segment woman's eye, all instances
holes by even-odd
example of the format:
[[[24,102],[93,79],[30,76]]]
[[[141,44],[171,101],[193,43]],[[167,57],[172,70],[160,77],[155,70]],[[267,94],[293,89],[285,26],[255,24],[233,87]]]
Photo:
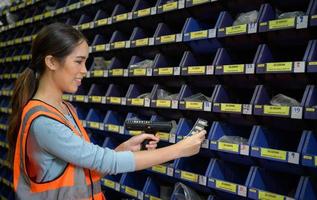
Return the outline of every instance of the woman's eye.
[[[81,61],[76,61],[76,63],[81,64],[83,62]]]

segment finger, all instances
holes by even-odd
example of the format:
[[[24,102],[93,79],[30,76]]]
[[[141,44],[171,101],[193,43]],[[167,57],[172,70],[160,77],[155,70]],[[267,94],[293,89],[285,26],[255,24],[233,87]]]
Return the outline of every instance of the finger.
[[[153,140],[148,143],[150,144],[156,144],[160,141],[153,141]]]
[[[147,144],[146,147],[151,148],[156,148],[157,146],[157,144]]]
[[[199,131],[198,133],[198,131],[193,133],[190,137],[201,139],[202,138],[205,136],[206,132],[204,129],[203,131]]]
[[[156,149],[157,147],[157,145],[156,144],[152,145],[148,144],[147,146],[146,144],[146,148],[150,150]]]
[[[155,141],[150,141],[150,142],[146,144],[148,145],[157,145],[157,142]]]
[[[198,136],[196,137],[203,138],[204,138],[207,133],[206,130],[203,130],[201,131],[196,134]]]
[[[196,134],[201,135],[202,133],[206,134],[206,130],[204,129],[200,130],[201,131],[197,130],[192,133],[192,135],[198,135]]]
[[[200,132],[197,130],[195,131],[190,135],[194,136],[192,135],[196,135]]]
[[[156,136],[152,134],[143,133],[142,135],[143,139],[147,139],[155,141],[159,141],[160,140],[159,137]]]

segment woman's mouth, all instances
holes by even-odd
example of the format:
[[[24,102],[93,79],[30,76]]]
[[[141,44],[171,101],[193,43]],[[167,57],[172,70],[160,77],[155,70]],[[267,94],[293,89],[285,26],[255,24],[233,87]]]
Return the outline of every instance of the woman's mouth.
[[[78,86],[81,85],[81,80],[83,79],[80,78],[76,78],[75,80]]]

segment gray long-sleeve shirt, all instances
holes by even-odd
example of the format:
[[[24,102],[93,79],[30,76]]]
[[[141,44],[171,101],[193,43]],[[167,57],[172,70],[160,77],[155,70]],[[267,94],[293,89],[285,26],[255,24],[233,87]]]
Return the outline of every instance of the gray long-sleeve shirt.
[[[34,179],[38,182],[44,182],[52,180],[58,177],[64,170],[67,164],[70,163],[80,167],[86,168],[98,171],[103,174],[114,174],[135,171],[135,162],[133,153],[129,151],[121,152],[116,152],[108,148],[104,148],[87,142],[82,138],[76,135],[65,125],[53,119],[44,116],[40,116],[33,121],[30,130],[29,136],[27,142],[27,154],[30,161],[35,166],[36,172]],[[71,115],[65,115],[74,125],[78,130],[78,128]]]

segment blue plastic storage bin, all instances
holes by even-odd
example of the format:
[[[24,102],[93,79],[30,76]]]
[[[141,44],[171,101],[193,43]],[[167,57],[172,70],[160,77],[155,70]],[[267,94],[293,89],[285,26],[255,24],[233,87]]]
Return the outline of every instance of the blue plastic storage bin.
[[[210,158],[204,157],[198,155],[190,157],[186,157],[175,160],[174,168],[174,177],[175,177],[182,180],[187,181],[189,186],[199,185],[206,186],[207,184],[207,179],[206,174],[210,160]],[[191,164],[193,163],[198,163],[195,165]]]
[[[290,88],[286,89],[282,89],[274,88],[262,85],[258,85],[257,88],[257,95],[254,101],[254,115],[273,116],[288,118],[298,119],[302,119],[303,115],[303,111],[310,87],[311,86],[302,87],[299,89],[294,89]],[[271,105],[271,99],[277,95],[282,94],[295,99],[298,101],[299,105],[289,106],[287,106]]]
[[[206,171],[206,176],[208,180],[207,183],[208,187],[228,193],[227,198],[232,198],[233,194],[235,196],[247,197],[247,188],[249,183],[250,175],[251,177],[250,167],[246,165],[240,165],[229,162],[225,162],[221,160],[211,159],[210,164],[209,162],[207,173]]]
[[[135,198],[142,199],[144,195],[143,191],[145,186],[145,184],[148,178],[144,173],[139,171],[139,172],[126,173],[122,175],[121,179],[120,180],[120,186],[121,184],[120,192],[124,193]]]
[[[250,156],[260,158],[260,162],[265,166],[269,168],[278,170],[282,169],[285,171],[289,171],[295,173],[300,172],[299,167],[301,156],[302,151],[306,135],[306,132],[296,131],[284,131],[282,132],[279,130],[267,128],[260,126],[254,126],[252,131],[253,137],[251,143],[251,149]]]
[[[183,85],[181,91],[180,96],[179,109],[186,110],[192,110],[207,111],[211,111],[212,107],[212,102],[215,96],[216,91],[216,87],[213,85],[208,86],[208,85],[198,87],[187,85]],[[195,100],[186,100],[186,98],[199,93],[203,93],[202,94],[209,98],[210,99],[205,101]]]
[[[218,156],[223,159],[229,161],[234,161],[238,163],[246,163],[251,164],[252,162],[250,157],[250,147],[252,139],[252,126],[240,125],[235,125],[224,122],[215,121],[212,125],[210,130],[208,139],[210,140],[210,149],[217,151]],[[224,142],[220,140],[225,139],[226,136],[233,137],[239,137],[243,138],[246,143],[242,141],[230,142]],[[236,140],[239,138],[235,138]]]
[[[178,109],[178,102],[180,98],[181,88],[177,86],[169,87],[159,84],[155,84],[153,87],[151,94],[151,107],[163,108],[167,108]],[[175,98],[171,100],[169,99],[160,99],[158,95],[158,91],[162,89],[166,91],[171,94],[178,94]]]
[[[185,51],[184,53],[180,64],[181,68],[181,75],[184,76],[203,75],[210,75],[214,73],[214,68],[213,64],[214,56],[216,56],[212,53],[200,53],[196,51]]]
[[[305,178],[299,176],[278,172],[274,172],[263,169],[256,167],[252,167],[252,175],[250,179],[248,188],[249,188],[248,194],[248,198],[253,199],[283,199],[288,198],[299,199],[299,197]]]
[[[303,131],[306,133],[306,137],[303,145],[302,152],[301,164],[305,166],[313,167],[316,168],[317,166],[317,136],[315,132],[311,131]]]
[[[114,84],[110,84],[106,93],[106,99],[107,103],[111,104],[115,104],[124,105],[126,104],[126,98],[125,98],[128,88],[127,86],[120,85]]]
[[[259,23],[259,32],[273,31],[287,29],[295,29],[307,28],[308,24],[308,15],[310,15],[310,9],[311,5],[310,0],[306,0],[304,1],[293,1],[286,3],[281,1],[276,4],[273,4],[276,6],[273,6],[269,4],[264,4],[263,7],[263,11],[260,16]],[[297,11],[302,11],[304,14],[304,16],[293,17],[289,18],[283,18],[279,19],[278,16],[280,14],[275,11],[280,10],[281,10],[285,12],[295,11],[294,10],[290,10],[291,6],[290,5],[294,6],[295,7]]]

